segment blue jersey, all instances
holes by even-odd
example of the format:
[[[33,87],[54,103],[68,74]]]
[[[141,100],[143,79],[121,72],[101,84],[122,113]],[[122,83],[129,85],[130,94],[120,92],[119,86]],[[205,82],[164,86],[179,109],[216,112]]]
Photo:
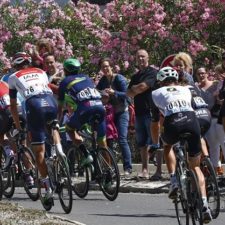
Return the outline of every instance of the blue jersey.
[[[91,79],[86,75],[82,74],[78,74],[76,75],[72,75],[65,77],[62,81],[59,86],[59,90],[58,97],[59,104],[67,103],[70,106],[75,110],[76,110],[77,106],[83,102],[93,100],[97,100],[101,99],[101,95],[100,94],[95,87],[95,85]]]

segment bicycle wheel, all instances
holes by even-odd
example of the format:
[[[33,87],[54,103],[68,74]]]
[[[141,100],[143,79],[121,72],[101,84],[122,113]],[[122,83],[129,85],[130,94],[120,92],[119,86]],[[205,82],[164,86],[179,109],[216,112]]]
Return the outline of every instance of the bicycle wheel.
[[[15,189],[15,171],[13,167],[10,168],[4,171],[2,171],[2,182],[3,190],[3,194],[6,198],[10,198],[14,195]]]
[[[3,150],[3,153],[1,157],[1,165],[2,173],[1,171],[2,179],[2,194],[7,198],[11,198],[13,195],[15,191],[15,166],[12,165],[10,168],[6,169],[3,170],[5,163],[5,155]]]
[[[191,219],[193,225],[200,224],[198,225],[203,225],[202,212],[202,199],[201,195],[197,178],[194,172],[195,171],[190,170],[189,172],[188,170],[188,177],[187,192],[187,196]]]
[[[179,225],[187,225],[189,222],[189,216],[188,205],[187,196],[186,192],[187,178],[182,181],[181,180],[182,177],[186,176],[184,173],[184,169],[182,165],[182,162],[178,162],[177,164],[176,173],[179,186],[177,197],[173,202],[175,206],[176,215],[178,222]]]
[[[81,166],[81,162],[84,157],[84,155],[82,151],[78,148],[73,147],[68,150],[67,156],[69,167],[70,174],[71,178],[71,182],[73,190],[78,197],[83,198],[88,194],[89,188],[89,177],[88,168],[83,166]]]
[[[20,157],[20,161],[19,161],[23,179],[24,183],[24,188],[26,192],[30,199],[34,201],[38,200],[39,196],[38,187],[38,170],[36,166],[35,158],[31,149],[27,148],[28,147],[24,147],[19,151]],[[27,178],[31,179],[30,182],[32,183],[28,183]]]
[[[207,198],[209,206],[210,207],[213,219],[217,218],[219,214],[220,210],[220,194],[216,176],[215,171],[211,162],[209,158],[205,156],[201,162],[200,166],[205,178],[206,190]]]
[[[116,199],[118,195],[120,183],[120,179],[119,170],[114,158],[111,152],[106,149],[102,148],[98,148],[100,149],[97,149],[96,162],[97,169],[96,178],[100,186],[100,188],[103,193],[108,200],[112,201]]]
[[[65,213],[70,213],[72,209],[73,198],[71,181],[69,173],[69,169],[68,164],[66,158],[58,158],[55,169],[56,181],[56,191],[58,194],[61,205]]]

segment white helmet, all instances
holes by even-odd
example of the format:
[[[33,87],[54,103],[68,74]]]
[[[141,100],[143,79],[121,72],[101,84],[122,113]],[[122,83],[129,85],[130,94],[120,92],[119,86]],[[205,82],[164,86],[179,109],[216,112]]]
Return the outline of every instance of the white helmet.
[[[12,60],[13,65],[19,65],[24,62],[27,61],[30,63],[32,62],[31,56],[29,55],[25,52],[18,52],[14,55],[13,60],[13,62]]]
[[[164,67],[161,69],[160,70],[157,74],[157,80],[159,81],[163,81],[168,78],[176,78],[174,79],[178,80],[179,76],[176,70],[171,67],[167,66],[168,67]]]

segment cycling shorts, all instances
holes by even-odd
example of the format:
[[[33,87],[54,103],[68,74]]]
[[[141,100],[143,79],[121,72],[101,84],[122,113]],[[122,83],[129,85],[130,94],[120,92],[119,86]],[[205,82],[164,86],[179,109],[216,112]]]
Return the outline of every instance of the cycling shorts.
[[[100,118],[97,130],[97,138],[100,139],[105,138],[106,133],[105,116],[105,110],[100,100],[96,100],[94,101],[89,101],[82,103],[79,104],[76,110],[69,119],[67,123],[66,124],[67,129],[76,130],[80,130],[84,124],[89,123],[90,118],[97,114],[100,115]]]
[[[203,109],[196,109],[195,112],[197,118],[200,126],[201,132],[201,136],[204,136],[207,131],[209,130],[211,123],[211,115],[210,111],[206,108],[201,108]]]
[[[9,110],[1,110],[0,113],[0,134],[3,135],[7,133],[11,128],[13,123],[13,119],[12,118]]]
[[[26,100],[25,104],[26,108],[27,124],[28,131],[30,131],[31,135],[31,141],[33,145],[43,144],[45,141],[45,137],[46,137],[45,133],[46,127],[47,122],[49,122],[56,119],[58,110],[56,101],[53,96],[54,95],[43,94],[45,95],[41,95],[33,96],[27,100]]]
[[[171,115],[167,117],[165,117],[164,124],[164,130],[161,137],[163,141],[167,144],[173,145],[174,144],[178,142],[179,142],[179,135],[185,133],[189,133],[192,135],[187,139],[189,156],[194,157],[200,154],[201,150],[201,146],[200,137],[201,133],[199,123],[195,115],[195,114],[194,110],[193,112],[188,112],[176,113]]]

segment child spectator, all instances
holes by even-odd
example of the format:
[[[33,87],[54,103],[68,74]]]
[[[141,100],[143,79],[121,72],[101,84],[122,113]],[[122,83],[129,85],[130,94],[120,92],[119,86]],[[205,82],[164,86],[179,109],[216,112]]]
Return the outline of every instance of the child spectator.
[[[105,106],[106,114],[106,132],[107,144],[109,148],[113,150],[113,143],[117,140],[118,136],[117,130],[114,121],[114,110],[113,106],[109,103],[109,95],[104,91],[101,92],[103,105]]]

